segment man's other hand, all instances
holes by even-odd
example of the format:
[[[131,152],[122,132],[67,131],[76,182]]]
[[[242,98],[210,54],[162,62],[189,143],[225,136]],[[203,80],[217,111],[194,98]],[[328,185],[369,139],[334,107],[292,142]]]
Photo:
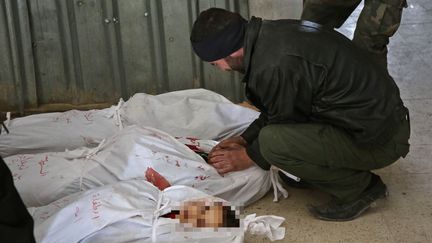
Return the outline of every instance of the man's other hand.
[[[250,158],[246,152],[246,148],[244,146],[234,143],[230,143],[225,146],[222,146],[221,148],[211,152],[211,154],[209,154],[209,158],[208,163],[214,167],[218,172],[218,173],[222,175],[229,172],[243,170],[248,168],[254,164],[254,161],[250,159]]]

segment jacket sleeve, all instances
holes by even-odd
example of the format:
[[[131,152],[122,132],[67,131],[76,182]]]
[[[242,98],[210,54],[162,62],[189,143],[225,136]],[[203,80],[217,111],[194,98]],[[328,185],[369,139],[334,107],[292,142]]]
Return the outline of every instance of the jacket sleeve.
[[[249,145],[246,149],[246,152],[251,159],[260,167],[265,170],[269,170],[271,166],[271,165],[262,155],[260,151],[259,139],[255,139],[252,143],[253,144]]]
[[[253,122],[251,124],[241,136],[247,141],[248,145],[249,146],[245,149],[249,157],[259,166],[263,169],[265,170],[269,170],[271,166],[262,156],[260,151],[259,144],[258,136],[261,129],[262,128],[267,124],[268,120],[266,115],[262,112],[258,118]]]
[[[282,61],[280,65],[276,67],[264,70],[256,77],[259,81],[255,89],[255,93],[260,99],[265,110],[261,114],[259,118],[253,122],[250,126],[241,136],[247,141],[249,145],[246,151],[252,160],[263,169],[268,170],[271,164],[265,160],[260,151],[260,147],[258,139],[259,132],[264,126],[272,124],[295,123],[302,123],[309,122],[313,100],[313,93],[325,79],[326,73],[324,68],[310,63],[300,57],[292,56],[287,56]]]
[[[266,115],[264,114],[266,113],[261,112],[259,117],[254,121],[250,124],[250,125],[240,136],[244,138],[250,146],[250,144],[252,144],[255,139],[258,138],[259,133],[261,129],[262,128],[267,124],[268,120]]]

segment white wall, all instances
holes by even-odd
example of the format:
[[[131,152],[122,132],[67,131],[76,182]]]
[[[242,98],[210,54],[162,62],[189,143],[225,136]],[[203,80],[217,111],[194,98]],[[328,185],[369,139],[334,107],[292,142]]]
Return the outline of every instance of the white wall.
[[[250,15],[260,17],[264,19],[299,19],[301,14],[303,0],[249,0]]]

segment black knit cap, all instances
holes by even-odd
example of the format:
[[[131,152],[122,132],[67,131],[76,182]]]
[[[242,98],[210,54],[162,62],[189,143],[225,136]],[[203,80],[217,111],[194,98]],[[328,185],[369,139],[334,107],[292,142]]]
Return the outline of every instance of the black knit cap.
[[[193,49],[198,56],[203,60],[207,62],[215,61],[228,56],[242,47],[243,45],[244,38],[247,21],[240,14],[231,12],[220,8],[211,8],[200,13],[193,26],[190,39],[192,44]]]

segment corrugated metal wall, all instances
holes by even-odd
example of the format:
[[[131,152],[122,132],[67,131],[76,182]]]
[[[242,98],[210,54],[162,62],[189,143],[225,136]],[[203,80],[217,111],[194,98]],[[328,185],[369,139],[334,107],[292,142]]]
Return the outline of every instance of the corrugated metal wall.
[[[210,7],[220,7],[240,12],[243,16],[248,17],[248,0],[76,0],[2,0],[0,4],[0,109],[17,111],[40,110],[53,110],[84,106],[89,107],[106,106],[117,102],[120,97],[127,98],[138,92],[142,92],[156,94],[175,90],[202,87],[218,92],[236,102],[242,99],[243,92],[239,74],[222,72],[202,62],[192,52],[189,40],[191,25],[199,12]]]

